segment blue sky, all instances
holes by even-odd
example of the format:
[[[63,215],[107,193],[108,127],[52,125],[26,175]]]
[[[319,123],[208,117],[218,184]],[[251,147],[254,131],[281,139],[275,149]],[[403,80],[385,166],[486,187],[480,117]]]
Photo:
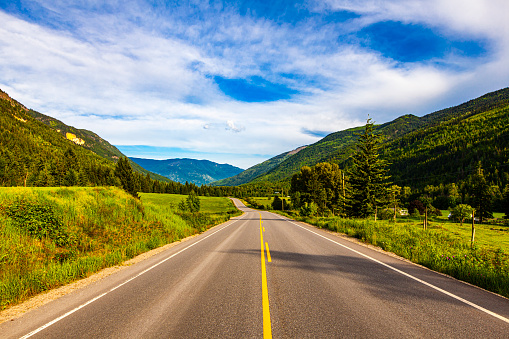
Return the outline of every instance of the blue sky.
[[[60,0],[0,1],[0,88],[28,107],[57,118],[72,126],[92,130],[118,147],[128,156],[162,159],[180,157],[205,159],[246,168],[279,154],[316,141],[329,133],[364,124],[368,115],[380,124],[405,114],[423,115],[508,86],[509,72],[509,2],[505,0],[419,0],[193,1],[107,1],[85,0],[77,2]]]

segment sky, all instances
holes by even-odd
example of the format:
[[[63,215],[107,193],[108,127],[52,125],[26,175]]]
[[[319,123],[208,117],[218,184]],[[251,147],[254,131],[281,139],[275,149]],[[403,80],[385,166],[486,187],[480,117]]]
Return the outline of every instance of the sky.
[[[281,153],[316,142],[330,133],[365,124],[368,116],[377,123],[385,123],[405,114],[423,115],[458,104],[509,85],[509,0],[382,0],[162,1],[36,0],[32,1],[0,0],[0,88],[25,106],[58,119],[69,125],[94,131],[129,156],[156,159],[183,158],[205,159],[247,168]]]

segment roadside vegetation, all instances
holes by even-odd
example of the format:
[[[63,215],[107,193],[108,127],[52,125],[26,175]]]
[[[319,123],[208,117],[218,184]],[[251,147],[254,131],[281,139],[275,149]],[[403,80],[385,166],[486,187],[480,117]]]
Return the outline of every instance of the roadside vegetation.
[[[227,220],[232,216],[239,213],[227,198],[201,198],[201,212],[183,212],[178,210],[177,203],[187,196],[160,194],[141,194],[141,200],[116,187],[28,188],[16,188],[0,188],[0,310],[22,301],[43,291],[66,284],[89,275],[103,268],[115,265],[144,252],[203,231],[212,226]]]

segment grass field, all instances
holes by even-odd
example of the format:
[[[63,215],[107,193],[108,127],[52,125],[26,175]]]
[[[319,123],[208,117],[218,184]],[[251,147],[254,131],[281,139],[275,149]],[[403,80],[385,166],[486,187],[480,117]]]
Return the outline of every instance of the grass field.
[[[480,247],[489,248],[495,250],[499,248],[509,254],[509,226],[475,223],[475,243]],[[447,214],[443,213],[443,217],[433,217],[429,218],[429,229],[432,230],[441,231],[460,241],[470,242],[472,229],[471,221],[465,222],[461,225],[460,223],[452,222],[447,219]],[[398,219],[398,224],[407,225],[410,227],[417,229],[422,228],[423,221],[423,217],[407,217]]]
[[[234,213],[238,211],[234,206],[230,199],[223,197],[203,197],[199,197],[201,207],[200,211],[206,213],[227,213],[229,212]],[[177,207],[181,200],[188,198],[186,195],[170,194],[144,193],[139,193],[140,196],[143,203],[147,203],[156,204],[162,206],[167,206],[177,211]]]
[[[232,216],[240,213],[227,198],[200,198],[203,213],[178,213],[174,207],[185,196],[176,196],[160,194],[142,194],[141,202],[120,189],[113,187],[30,188],[12,187],[14,188],[0,188],[0,310],[44,291],[87,276],[103,268],[117,264],[149,250],[200,232],[212,226],[227,220]]]

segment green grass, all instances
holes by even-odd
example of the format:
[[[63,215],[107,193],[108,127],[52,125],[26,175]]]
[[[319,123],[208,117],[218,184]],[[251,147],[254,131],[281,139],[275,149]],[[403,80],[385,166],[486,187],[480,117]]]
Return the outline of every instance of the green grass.
[[[87,276],[105,267],[114,265],[149,250],[203,231],[209,227],[220,223],[239,213],[227,198],[201,198],[204,212],[192,214],[179,214],[171,201],[179,201],[184,196],[173,196],[162,194],[142,194],[141,202],[116,187],[33,188],[0,188],[0,310],[20,302],[38,293],[73,281]]]
[[[232,203],[231,200],[225,197],[205,197],[199,196],[201,209],[200,212],[207,213],[216,213],[233,212],[237,212],[237,210]],[[144,203],[148,203],[155,204],[163,206],[167,206],[176,211],[178,205],[182,200],[187,198],[187,195],[169,194],[145,193],[139,193],[141,199]]]

